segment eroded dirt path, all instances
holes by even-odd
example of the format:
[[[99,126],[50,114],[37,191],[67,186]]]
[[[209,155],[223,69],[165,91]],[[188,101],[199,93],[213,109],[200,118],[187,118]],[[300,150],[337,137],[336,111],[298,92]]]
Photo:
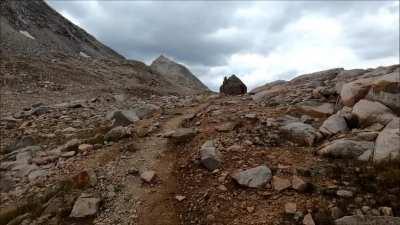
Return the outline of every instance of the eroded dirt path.
[[[203,104],[196,107],[186,109],[181,114],[170,119],[164,123],[158,133],[145,140],[141,145],[145,148],[153,148],[157,153],[158,151],[160,157],[149,166],[156,172],[158,185],[152,187],[151,191],[146,191],[142,199],[142,205],[139,211],[139,219],[138,221],[140,225],[173,225],[180,224],[180,220],[177,214],[175,205],[178,201],[174,197],[179,194],[179,190],[177,189],[176,174],[173,172],[177,157],[177,151],[174,151],[173,146],[169,146],[166,139],[158,136],[160,134],[179,128],[184,120],[186,115],[195,113],[207,106],[207,104]]]

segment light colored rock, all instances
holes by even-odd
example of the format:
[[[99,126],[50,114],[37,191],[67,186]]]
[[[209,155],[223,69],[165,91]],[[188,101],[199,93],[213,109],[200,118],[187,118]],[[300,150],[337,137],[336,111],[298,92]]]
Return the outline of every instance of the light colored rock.
[[[186,197],[181,195],[177,195],[176,194],[175,199],[180,202],[184,200],[185,198],[186,200]]]
[[[160,107],[157,106],[153,104],[144,103],[146,104],[141,104],[135,107],[133,110],[140,119],[143,119],[151,117],[154,113],[160,110]]]
[[[216,127],[216,130],[222,132],[226,132],[234,130],[235,126],[236,128],[237,123],[233,122],[227,122],[225,123],[220,125]]]
[[[83,144],[79,145],[78,149],[81,151],[89,151],[94,149],[94,146],[90,144]]]
[[[380,132],[376,140],[375,145],[374,151],[369,151],[362,155],[359,159],[364,161],[372,158],[374,161],[379,162],[390,159],[394,159],[400,155],[400,118],[396,117]]]
[[[105,134],[104,139],[107,141],[117,141],[128,136],[129,135],[129,131],[126,127],[118,126],[113,128]]]
[[[222,161],[221,158],[221,154],[216,148],[213,141],[212,140],[208,140],[210,141],[207,141],[202,145],[200,150],[201,160],[202,165],[208,169],[208,170],[213,171],[218,168]]]
[[[367,151],[371,151],[374,147],[374,142],[361,141],[357,141],[346,139],[337,139],[339,140],[335,140],[327,145],[322,147],[323,148],[318,151],[318,154],[325,156],[336,158],[356,158],[363,154],[363,153]]]
[[[108,120],[112,120],[113,122],[113,127],[123,126],[127,126],[139,120],[140,120],[136,113],[132,110],[117,110],[115,111],[109,112],[106,117]]]
[[[367,127],[365,126],[371,125],[375,123],[380,123],[384,125],[385,125],[391,121],[395,116],[391,110],[389,108],[382,104],[378,102],[366,100],[361,100],[356,104],[354,105],[353,109],[352,114],[357,117],[359,122],[362,127]]]
[[[48,170],[44,170],[40,169],[41,170],[36,170],[31,172],[30,174],[29,172],[28,178],[30,182],[32,182],[41,177],[44,177],[48,175]]]
[[[69,152],[65,152],[61,154],[61,157],[65,158],[69,158],[75,155],[77,153],[74,151],[67,151]]]
[[[99,205],[101,200],[99,198],[87,197],[87,195],[82,194],[75,202],[72,210],[70,214],[70,217],[77,218],[82,218],[90,216],[94,216],[98,211]]]
[[[295,214],[297,210],[297,206],[296,203],[291,202],[287,202],[289,203],[286,203],[284,207],[285,207],[285,213],[287,214],[291,214],[289,215]]]
[[[295,123],[290,123],[280,128],[281,132],[286,135],[293,141],[299,144],[304,145],[312,146],[317,140],[321,138],[322,135],[313,127],[311,125],[302,123],[300,122],[293,122]]]
[[[155,171],[149,170],[148,171],[144,171],[144,172],[140,174],[141,179],[146,182],[148,183],[153,182],[151,181],[155,178],[156,174]]]
[[[400,223],[400,217],[380,216],[366,216],[357,215],[353,216],[346,216],[339,219],[335,220],[335,225],[399,225]]]
[[[303,225],[315,225],[315,223],[311,214],[310,213],[306,215],[305,216],[303,219]]]
[[[169,134],[165,135],[165,137],[168,137],[172,142],[176,144],[188,142],[197,134],[197,130],[193,128],[179,128]]]
[[[334,114],[325,120],[319,129],[321,133],[328,136],[336,134],[340,132],[344,132],[349,130],[347,123],[344,117],[338,114]]]
[[[340,94],[341,98],[342,101],[345,106],[352,106],[358,102],[358,101],[366,96],[374,80],[374,78],[365,78],[363,79],[359,79],[349,83],[346,83],[342,86]]]
[[[370,90],[367,96],[367,98],[371,100],[380,102],[395,111],[400,113],[400,75],[398,71],[379,77],[374,81]]]
[[[308,185],[307,184],[304,180],[297,176],[293,176],[292,181],[292,187],[293,189],[298,191],[303,192],[306,190]]]
[[[378,209],[381,213],[383,216],[393,216],[393,212],[392,208],[388,207],[379,207],[379,209]]]
[[[20,164],[16,166],[11,170],[16,170],[17,172],[17,176],[20,177],[24,177],[28,175],[33,171],[37,170],[40,168],[35,164]]]
[[[272,181],[272,185],[274,189],[274,190],[278,191],[282,191],[290,187],[291,185],[291,183],[289,179],[282,178],[277,176],[273,176]]]
[[[332,115],[334,112],[334,104],[330,103],[324,103],[316,105],[316,103],[312,103],[308,104],[304,103],[301,103],[298,107],[300,110],[302,112],[313,117],[324,117]]]
[[[353,192],[348,190],[338,190],[336,193],[337,196],[344,198],[349,198],[353,197]]]
[[[258,166],[253,168],[242,171],[238,171],[234,172],[231,176],[237,183],[243,186],[245,186],[253,188],[258,188],[263,187],[266,183],[270,181],[272,177],[272,172],[267,166],[263,165],[262,166]]]

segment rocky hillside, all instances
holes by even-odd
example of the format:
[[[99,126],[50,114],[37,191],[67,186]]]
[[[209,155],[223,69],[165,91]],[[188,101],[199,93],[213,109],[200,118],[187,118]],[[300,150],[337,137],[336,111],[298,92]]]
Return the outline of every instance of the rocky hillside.
[[[43,0],[33,1],[19,1],[8,0],[1,1],[0,16],[1,28],[0,57],[1,95],[4,100],[0,103],[2,108],[6,107],[12,110],[17,109],[29,102],[33,98],[47,104],[51,104],[61,100],[67,95],[73,99],[91,98],[118,95],[123,95],[127,98],[132,97],[156,95],[191,95],[200,93],[208,90],[188,69],[170,60],[167,67],[163,67],[162,62],[158,68],[156,61],[151,68],[143,63],[135,60],[127,60],[111,49],[99,42],[95,38],[67,20],[51,8]]]
[[[184,89],[190,90],[193,89],[198,90],[209,91],[209,89],[195,76],[184,66],[173,61],[162,55],[157,58],[157,59],[153,61],[150,67],[152,70],[166,77],[172,83],[176,84],[180,86]]]
[[[40,55],[58,51],[68,55],[76,56],[80,55],[84,57],[107,58],[123,59],[125,58],[101,43],[92,36],[66,19],[50,7],[42,0],[26,1],[5,0],[0,3],[1,42],[0,47],[2,52],[8,55],[13,54],[28,56]]]
[[[48,105],[33,97],[15,113],[4,107],[4,114],[0,121],[1,148],[0,155],[0,224],[72,224],[173,225],[182,224],[205,225],[209,224],[274,225],[400,225],[400,144],[398,100],[400,94],[399,65],[365,70],[353,70],[335,69],[302,75],[290,81],[265,85],[250,94],[238,95],[157,96],[127,98],[120,94],[85,98],[75,101],[67,94],[59,101]]]

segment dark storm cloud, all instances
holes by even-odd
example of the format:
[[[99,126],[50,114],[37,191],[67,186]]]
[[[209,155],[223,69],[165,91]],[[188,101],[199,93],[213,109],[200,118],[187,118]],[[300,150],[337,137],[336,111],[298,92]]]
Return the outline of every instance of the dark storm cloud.
[[[264,82],[276,79],[289,79],[296,75],[292,71],[302,72],[338,66],[360,67],[392,62],[399,57],[399,4],[393,1],[276,1],[203,1],[76,1],[59,1],[53,0],[48,3],[64,15],[77,23],[100,40],[128,58],[142,60],[148,63],[162,53],[188,66],[207,84],[215,88],[226,73],[238,73],[257,77],[248,80],[249,83],[260,85]],[[336,65],[330,61],[333,54],[336,58],[335,63],[345,63],[345,65]],[[307,65],[307,57],[314,60],[312,65]],[[313,54],[310,58],[307,54]]]

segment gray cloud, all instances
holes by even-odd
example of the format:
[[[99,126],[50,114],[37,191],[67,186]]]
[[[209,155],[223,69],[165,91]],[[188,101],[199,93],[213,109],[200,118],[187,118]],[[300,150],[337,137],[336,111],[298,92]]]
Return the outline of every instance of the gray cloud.
[[[296,75],[291,71],[303,72],[310,69],[325,69],[326,64],[299,68],[305,57],[298,52],[311,46],[319,50],[316,57],[330,59],[331,49],[343,49],[338,54],[347,53],[342,57],[348,66],[357,67],[363,65],[373,66],[383,58],[399,58],[399,6],[396,2],[368,1],[292,1],[288,2],[232,1],[215,2],[205,1],[157,1],[153,2],[149,1],[138,2],[134,1],[66,1],[48,0],[50,5],[64,15],[68,16],[100,40],[127,57],[148,62],[163,53],[188,66],[207,84],[214,87],[225,73],[251,74],[258,77],[254,82],[260,85],[267,80],[280,79],[289,79]],[[321,25],[314,30],[313,24],[298,24],[308,17],[317,22],[324,19],[336,26],[338,30],[335,38],[330,37],[332,28]],[[263,61],[254,64],[243,58],[243,65],[233,58],[249,56]],[[288,61],[291,56],[296,54],[300,57],[291,60],[299,60],[298,64]],[[270,62],[278,64],[271,68]],[[393,63],[392,59],[386,63]],[[324,31],[329,33],[324,36]],[[308,54],[306,49],[303,54]]]

